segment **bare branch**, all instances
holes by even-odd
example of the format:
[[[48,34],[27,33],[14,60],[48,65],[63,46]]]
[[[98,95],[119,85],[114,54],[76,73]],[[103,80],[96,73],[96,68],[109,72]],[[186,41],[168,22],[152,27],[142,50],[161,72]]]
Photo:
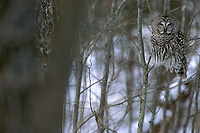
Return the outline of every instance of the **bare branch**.
[[[164,3],[163,14],[166,15],[168,11],[168,0],[164,0]]]
[[[79,107],[80,91],[82,78],[83,70],[83,66],[84,68],[83,63],[83,59],[84,53],[81,45],[79,46],[81,47],[80,50],[79,60],[78,69],[77,81],[76,86],[76,93],[75,102],[74,106],[75,105],[74,109],[74,113],[73,128],[73,132],[76,133],[77,131],[78,116],[80,115],[78,115],[79,113],[78,114]]]
[[[116,16],[115,12],[117,1],[118,0],[113,0],[113,3],[112,4],[109,22],[108,41],[106,45],[107,45],[106,48],[105,63],[104,74],[102,83],[101,94],[100,105],[98,111],[98,116],[100,116],[96,120],[98,127],[98,133],[104,132],[105,128],[103,125],[104,114],[106,99],[106,95],[107,83],[109,72],[109,66],[111,55],[111,48],[113,44],[113,34],[114,24],[115,14]]]
[[[143,76],[142,91],[142,95],[140,101],[140,112],[139,116],[138,127],[137,131],[138,133],[142,133],[143,128],[143,124],[145,112],[146,99],[147,91],[148,78],[148,74],[145,73],[148,71],[148,67],[145,61],[144,46],[142,36],[142,12],[143,4],[143,0],[139,0],[137,1],[138,3],[138,21],[137,25],[138,27],[138,40],[140,52],[140,58],[142,66],[143,72]]]
[[[151,119],[150,124],[150,133],[153,133],[154,131],[154,121],[156,113],[157,103],[159,94],[159,90],[160,76],[160,71],[161,67],[159,65],[159,68],[157,70],[157,75],[156,88],[154,100],[153,110]]]
[[[149,8],[149,10],[153,17],[156,17],[154,16],[149,3],[149,0],[146,0],[148,8]]]

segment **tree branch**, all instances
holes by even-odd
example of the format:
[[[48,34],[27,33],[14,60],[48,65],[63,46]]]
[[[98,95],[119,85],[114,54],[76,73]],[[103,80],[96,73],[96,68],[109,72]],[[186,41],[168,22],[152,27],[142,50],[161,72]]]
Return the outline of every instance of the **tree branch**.
[[[138,0],[138,24],[137,22],[138,26],[138,40],[140,52],[140,58],[142,66],[143,72],[143,78],[142,91],[142,95],[140,101],[140,112],[139,117],[138,128],[137,132],[140,133],[142,133],[143,128],[143,124],[145,112],[146,97],[147,93],[148,76],[147,70],[148,72],[148,66],[145,61],[144,47],[143,43],[142,34],[142,12],[143,4],[143,0]]]
[[[103,124],[104,113],[106,100],[106,95],[107,83],[109,72],[109,66],[111,55],[111,47],[113,43],[113,34],[114,24],[115,14],[116,16],[115,12],[117,1],[118,0],[113,0],[111,9],[111,13],[109,23],[110,21],[109,25],[108,38],[106,49],[105,62],[104,75],[102,83],[101,93],[100,106],[98,112],[98,116],[99,116],[96,121],[98,126],[98,133],[102,133],[103,132],[105,128]],[[99,119],[101,120],[98,120]]]
[[[80,91],[82,78],[83,70],[84,66],[83,68],[83,60],[84,54],[83,49],[81,46],[79,58],[78,73],[76,85],[76,93],[74,112],[73,128],[73,132],[76,133],[77,131],[78,115],[79,105],[80,93],[81,95]]]

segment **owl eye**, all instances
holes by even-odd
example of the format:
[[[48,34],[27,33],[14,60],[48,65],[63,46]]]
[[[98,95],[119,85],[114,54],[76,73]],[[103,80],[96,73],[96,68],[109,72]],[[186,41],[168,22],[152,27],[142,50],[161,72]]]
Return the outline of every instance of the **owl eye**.
[[[166,23],[167,26],[171,26],[172,24],[169,22]]]
[[[160,22],[159,25],[164,26],[164,23],[162,22]]]

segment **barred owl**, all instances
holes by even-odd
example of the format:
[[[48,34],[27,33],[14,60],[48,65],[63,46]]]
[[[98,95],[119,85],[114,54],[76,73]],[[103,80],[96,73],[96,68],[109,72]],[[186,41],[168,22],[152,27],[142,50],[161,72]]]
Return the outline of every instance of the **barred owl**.
[[[179,23],[178,21],[174,16],[170,15],[161,15],[153,20],[152,24],[152,28],[151,41],[153,49],[152,48],[152,53],[154,57],[156,62],[164,66],[168,70],[169,68],[171,73],[173,70],[177,73],[179,77],[184,78],[186,78],[187,66],[187,60],[185,55],[185,51],[184,36],[183,34],[179,28]]]

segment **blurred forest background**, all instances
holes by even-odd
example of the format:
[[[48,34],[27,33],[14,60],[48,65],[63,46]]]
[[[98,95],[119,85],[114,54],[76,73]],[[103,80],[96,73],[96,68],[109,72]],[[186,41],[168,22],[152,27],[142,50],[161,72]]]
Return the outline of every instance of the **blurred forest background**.
[[[133,0],[33,0],[0,0],[0,133],[62,133],[76,132],[81,133],[106,132],[133,133],[137,131],[139,117],[143,78],[143,72],[140,53],[141,51],[138,39],[138,1]],[[173,15],[179,20],[181,28],[185,35],[186,53],[188,63],[187,80],[180,80],[175,73],[171,73],[163,67],[156,65],[153,59],[149,60],[151,56],[151,45],[150,41],[151,27],[151,23],[154,18],[163,13],[164,4],[164,0],[143,0],[142,30],[145,59],[149,64],[148,68],[147,97],[145,105],[145,114],[142,133],[177,133],[200,132],[199,82],[200,82],[200,13],[200,4],[199,0],[168,0],[169,13]]]

